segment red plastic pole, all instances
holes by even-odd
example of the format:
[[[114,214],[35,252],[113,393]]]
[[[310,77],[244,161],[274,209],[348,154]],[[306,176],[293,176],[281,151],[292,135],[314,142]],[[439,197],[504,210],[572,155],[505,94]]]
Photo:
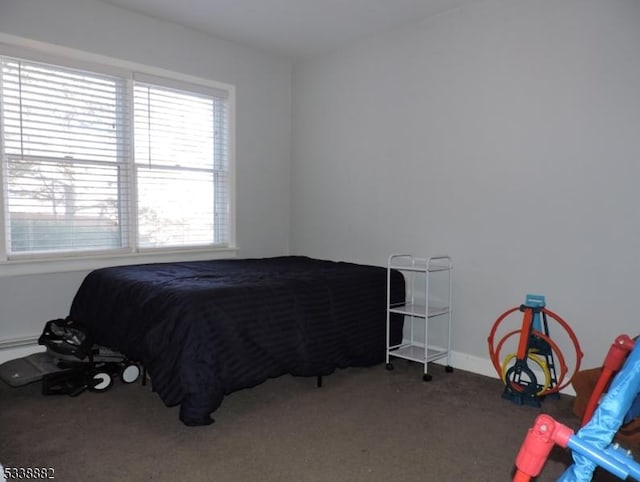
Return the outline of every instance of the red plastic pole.
[[[582,426],[589,422],[597,406],[601,396],[615,373],[620,370],[626,359],[629,353],[633,350],[635,343],[628,335],[619,335],[611,346],[605,359],[601,373],[587,404],[581,423]]]
[[[531,326],[533,318],[533,310],[530,308],[524,308],[524,314],[522,326],[521,331],[521,335],[518,346],[517,353],[517,360],[526,360],[528,355],[529,347],[529,338],[531,330]]]

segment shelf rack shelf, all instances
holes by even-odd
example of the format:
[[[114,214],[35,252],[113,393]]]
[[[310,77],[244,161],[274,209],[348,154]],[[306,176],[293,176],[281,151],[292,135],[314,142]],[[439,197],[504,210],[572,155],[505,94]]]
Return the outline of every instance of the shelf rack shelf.
[[[453,265],[450,255],[441,255],[422,258],[407,254],[393,254],[388,258],[387,275],[387,300],[390,300],[390,290],[391,272],[395,270],[401,272],[405,279],[406,293],[404,303],[387,304],[387,335],[386,368],[392,370],[391,357],[399,358],[423,364],[423,381],[430,381],[432,377],[428,370],[428,363],[441,359],[446,358],[445,368],[447,373],[454,371],[449,362],[449,356],[451,349],[451,331],[452,315],[451,311],[452,291],[452,273]],[[391,314],[403,315],[405,323],[404,338],[400,344],[390,345],[390,326]],[[433,344],[429,326],[431,322],[445,323],[445,340],[440,339],[440,344]]]

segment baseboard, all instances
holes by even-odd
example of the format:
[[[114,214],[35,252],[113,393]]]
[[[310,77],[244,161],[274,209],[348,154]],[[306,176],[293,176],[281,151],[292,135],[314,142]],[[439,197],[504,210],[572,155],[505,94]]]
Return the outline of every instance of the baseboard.
[[[36,352],[44,351],[45,348],[37,343],[39,336],[27,336],[25,337],[1,340],[0,341],[0,363],[3,363],[7,361],[26,356]]]
[[[452,350],[449,354],[449,364],[455,368],[498,379],[499,377],[489,358],[484,358]],[[561,393],[571,396],[575,396],[576,394],[573,388],[569,385],[562,390]],[[433,362],[440,365],[446,365],[446,359],[441,359]]]

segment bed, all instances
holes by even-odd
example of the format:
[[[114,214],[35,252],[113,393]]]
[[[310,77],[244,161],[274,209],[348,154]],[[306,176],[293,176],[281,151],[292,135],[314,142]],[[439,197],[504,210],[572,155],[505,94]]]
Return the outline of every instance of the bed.
[[[323,377],[340,368],[374,365],[385,361],[387,268],[342,262],[327,261],[300,256],[286,256],[271,258],[215,260],[133,265],[97,269],[86,275],[73,300],[69,315],[72,320],[84,325],[95,343],[118,351],[131,359],[143,363],[151,378],[153,388],[167,406],[180,406],[180,420],[187,425],[204,425],[212,422],[211,414],[221,405],[224,396],[241,389],[255,386],[270,378],[286,374],[305,377]],[[395,271],[391,273],[390,294],[392,302],[402,300],[405,288],[403,276]],[[391,344],[397,344],[402,339],[402,317],[391,320],[390,329]]]

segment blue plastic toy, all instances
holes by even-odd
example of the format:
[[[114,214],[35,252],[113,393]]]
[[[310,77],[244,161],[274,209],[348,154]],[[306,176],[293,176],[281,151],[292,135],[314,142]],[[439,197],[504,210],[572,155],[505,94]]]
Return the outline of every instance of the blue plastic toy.
[[[613,379],[607,393],[602,399],[590,420],[576,433],[546,414],[538,416],[534,426],[529,431],[516,460],[516,472],[512,482],[526,482],[539,475],[554,444],[572,449],[574,462],[561,476],[557,482],[587,482],[592,480],[594,470],[599,466],[623,480],[629,477],[640,482],[640,465],[631,458],[631,453],[611,442],[628,415],[640,390],[640,343],[635,343],[622,368]],[[626,336],[626,343],[634,343]]]

